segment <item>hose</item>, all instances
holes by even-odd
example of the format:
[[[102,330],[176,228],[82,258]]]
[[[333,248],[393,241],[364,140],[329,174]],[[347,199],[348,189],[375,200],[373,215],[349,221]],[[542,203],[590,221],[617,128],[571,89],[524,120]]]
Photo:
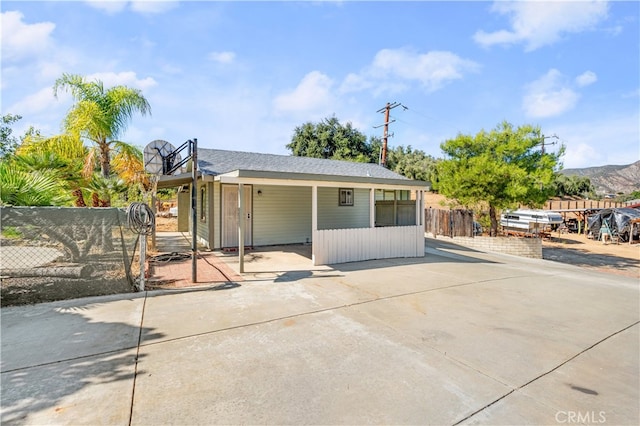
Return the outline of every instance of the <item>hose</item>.
[[[155,215],[149,206],[143,203],[134,202],[129,205],[126,212],[128,227],[134,232],[141,235],[148,235],[152,234],[155,224]]]

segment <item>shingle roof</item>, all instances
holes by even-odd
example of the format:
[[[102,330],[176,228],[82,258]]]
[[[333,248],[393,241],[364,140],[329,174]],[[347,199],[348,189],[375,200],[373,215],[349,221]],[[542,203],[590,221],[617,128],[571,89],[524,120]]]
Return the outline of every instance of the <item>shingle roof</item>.
[[[218,175],[238,170],[269,172],[294,173],[361,178],[372,178],[410,181],[407,178],[377,164],[342,161],[283,155],[268,154],[222,150],[214,149],[198,148],[198,167],[203,174]]]

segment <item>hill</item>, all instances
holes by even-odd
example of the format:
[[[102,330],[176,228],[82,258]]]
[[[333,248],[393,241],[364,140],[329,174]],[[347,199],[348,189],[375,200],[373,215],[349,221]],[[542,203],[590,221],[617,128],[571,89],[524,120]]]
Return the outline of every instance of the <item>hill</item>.
[[[640,189],[640,161],[627,165],[610,165],[594,167],[569,169],[562,170],[561,173],[569,176],[573,175],[589,177],[598,194],[610,194],[623,193],[627,194]]]

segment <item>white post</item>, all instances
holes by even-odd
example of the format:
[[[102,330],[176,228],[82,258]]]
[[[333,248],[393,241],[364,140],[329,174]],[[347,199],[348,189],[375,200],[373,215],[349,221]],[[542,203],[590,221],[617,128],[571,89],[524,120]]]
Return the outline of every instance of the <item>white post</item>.
[[[422,195],[422,191],[418,190],[416,190],[416,219],[416,225],[420,225],[421,223],[421,219]]]
[[[370,188],[370,202],[370,210],[369,214],[370,218],[370,228],[374,228],[375,226],[375,188]]]
[[[317,197],[318,189],[317,185],[313,185],[312,188],[312,262],[315,266],[316,256],[316,246],[317,242],[314,237],[318,229],[318,222],[317,211],[318,207],[317,202]]]
[[[245,229],[244,206],[244,185],[239,183],[238,190],[238,245],[239,265],[239,269],[240,273],[244,273],[244,241]]]
[[[139,291],[144,291],[145,285],[145,272],[146,250],[146,240],[147,236],[143,233],[139,234],[140,242],[140,274],[139,287]]]

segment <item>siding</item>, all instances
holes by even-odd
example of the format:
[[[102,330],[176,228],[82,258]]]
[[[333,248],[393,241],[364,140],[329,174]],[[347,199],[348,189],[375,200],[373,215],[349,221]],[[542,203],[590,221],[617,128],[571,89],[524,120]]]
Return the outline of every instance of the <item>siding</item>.
[[[177,227],[178,232],[190,232],[191,230],[189,225],[190,221],[190,190],[184,192],[178,192],[177,197],[178,214]]]
[[[220,182],[213,182],[213,195],[212,212],[210,212],[210,217],[213,223],[213,239],[211,242],[211,246],[216,249],[220,249],[221,247],[221,186]]]
[[[369,217],[369,190],[365,188],[356,188],[354,191],[354,206],[339,206],[339,188],[332,188],[320,187],[318,190],[318,230],[335,229],[368,228],[370,224]]]
[[[253,190],[253,241],[255,246],[311,242],[311,221],[312,217],[311,206],[311,187],[295,187],[254,185]],[[258,191],[262,192],[258,196]]]
[[[209,185],[199,182],[196,193],[197,199],[196,208],[197,231],[199,242],[209,248],[210,248],[211,244],[209,232],[209,226],[208,222],[211,220],[209,208],[210,204],[211,191]],[[205,203],[204,210],[205,222],[200,219],[201,215],[202,203],[201,191],[204,187],[205,191]]]
[[[377,259],[404,257],[423,257],[425,240],[423,226],[403,226],[396,227],[367,228],[335,230],[319,230],[314,233],[313,252],[313,265],[321,265]]]

